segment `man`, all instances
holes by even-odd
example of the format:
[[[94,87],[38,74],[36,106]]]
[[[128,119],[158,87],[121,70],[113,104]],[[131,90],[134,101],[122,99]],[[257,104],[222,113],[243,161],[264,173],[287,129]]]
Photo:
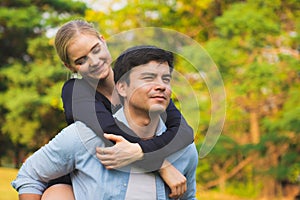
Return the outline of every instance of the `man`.
[[[116,170],[109,170],[105,168],[105,153],[102,157],[103,166],[95,156],[95,149],[99,146],[104,146],[104,143],[84,124],[78,121],[61,131],[53,140],[29,157],[20,169],[17,179],[12,183],[13,187],[20,193],[20,199],[29,199],[28,195],[36,199],[40,199],[40,196],[46,187],[46,183],[51,179],[56,178],[68,173],[71,173],[73,188],[76,199],[85,199],[89,200],[100,199],[168,199],[168,189],[162,180],[156,172],[147,172],[136,166],[129,166]],[[131,128],[134,132],[139,133],[138,137],[147,139],[153,137],[162,133],[166,128],[160,116],[165,110],[169,103],[171,92],[170,83],[173,64],[173,55],[169,52],[163,50],[152,46],[140,46],[126,50],[116,61],[114,70],[115,76],[116,88],[122,102],[123,106],[115,115],[118,120],[127,126]],[[193,143],[185,148],[169,157],[169,162],[187,178],[187,190],[181,199],[195,199],[195,172],[197,164],[197,152]]]

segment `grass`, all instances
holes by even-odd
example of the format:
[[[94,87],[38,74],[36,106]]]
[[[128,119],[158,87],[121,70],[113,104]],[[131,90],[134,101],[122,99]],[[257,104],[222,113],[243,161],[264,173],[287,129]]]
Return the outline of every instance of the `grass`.
[[[0,195],[0,200],[18,200],[18,196],[17,192],[13,189],[10,183],[14,180],[17,174],[17,170],[16,169],[8,168],[1,168],[0,166]]]

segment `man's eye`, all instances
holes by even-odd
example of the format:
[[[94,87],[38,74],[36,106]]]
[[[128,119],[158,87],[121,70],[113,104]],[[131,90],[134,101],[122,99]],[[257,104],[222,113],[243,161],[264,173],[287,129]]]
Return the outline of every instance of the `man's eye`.
[[[145,80],[152,80],[154,78],[151,76],[146,76],[142,78]]]
[[[168,83],[170,83],[171,79],[169,78],[163,78],[163,82]]]

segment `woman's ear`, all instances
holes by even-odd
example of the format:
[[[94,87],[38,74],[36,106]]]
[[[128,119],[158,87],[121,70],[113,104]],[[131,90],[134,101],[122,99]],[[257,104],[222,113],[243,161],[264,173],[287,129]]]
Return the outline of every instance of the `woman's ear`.
[[[105,42],[105,39],[103,35],[100,35],[100,39]]]
[[[107,47],[107,44],[105,39],[103,35],[100,35],[99,37],[101,42]]]
[[[64,63],[65,67],[66,67],[71,71],[74,73],[78,73],[77,72],[70,64]]]

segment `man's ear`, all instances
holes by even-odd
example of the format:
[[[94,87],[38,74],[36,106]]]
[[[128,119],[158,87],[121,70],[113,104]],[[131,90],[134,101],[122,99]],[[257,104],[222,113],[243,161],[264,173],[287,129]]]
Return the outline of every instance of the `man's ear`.
[[[116,83],[116,86],[115,86],[118,93],[118,94],[124,98],[127,96],[126,93],[127,83],[124,81],[120,81]]]
[[[64,62],[65,67],[66,67],[71,71],[74,73],[78,72],[69,64],[65,63]]]

